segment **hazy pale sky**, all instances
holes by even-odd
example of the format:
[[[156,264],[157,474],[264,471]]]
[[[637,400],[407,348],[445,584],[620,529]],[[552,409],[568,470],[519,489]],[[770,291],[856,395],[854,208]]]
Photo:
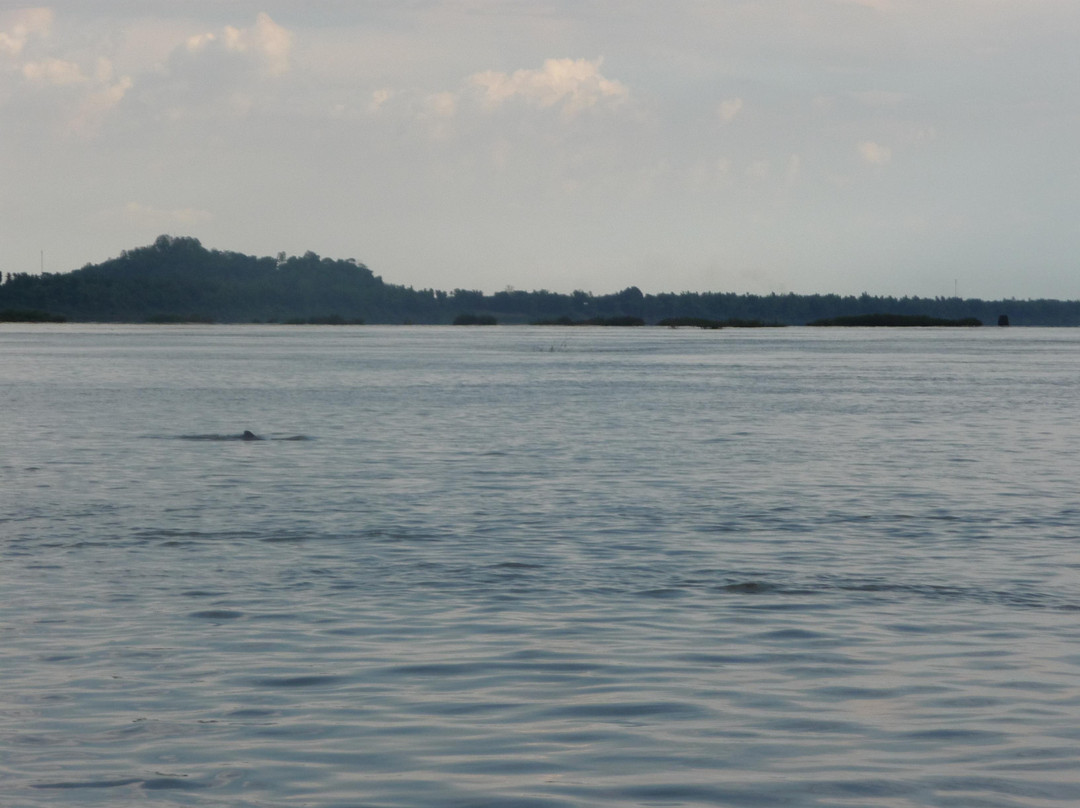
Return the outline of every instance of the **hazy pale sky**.
[[[1080,298],[1080,2],[1069,0],[311,0],[64,0],[45,7],[18,7],[0,0],[0,271],[35,271],[66,271],[151,242],[159,233],[196,236],[208,247],[261,255],[304,252],[363,261],[387,281],[419,287],[613,292],[634,284],[646,291],[827,292],[935,296]]]

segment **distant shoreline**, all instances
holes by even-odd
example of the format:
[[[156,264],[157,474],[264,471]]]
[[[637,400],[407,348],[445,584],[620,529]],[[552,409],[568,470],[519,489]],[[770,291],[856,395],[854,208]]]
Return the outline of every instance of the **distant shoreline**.
[[[936,323],[882,324],[812,323],[790,325],[744,326],[731,325],[719,326],[673,326],[658,322],[627,326],[586,323],[558,323],[499,322],[488,324],[500,328],[517,329],[522,328],[583,330],[630,330],[701,331],[802,329],[818,331],[823,330],[841,330],[850,331],[862,329],[885,330],[956,329],[1001,330],[992,324],[957,322]],[[444,323],[282,322],[219,322],[203,320],[191,321],[180,320],[164,322],[151,321],[41,319],[13,320],[0,318],[0,325],[55,326],[79,326],[174,327],[296,328],[301,327],[336,328],[348,327],[381,328],[452,328],[456,330],[475,330],[477,326],[464,326]],[[1071,325],[1021,325],[1017,328],[1077,328]]]
[[[123,252],[119,257],[66,273],[5,273],[0,288],[0,310],[15,314],[6,321],[53,321],[119,323],[267,323],[327,325],[364,324],[476,324],[672,325],[710,328],[784,326],[810,324],[915,326],[1006,322],[1015,326],[1080,326],[1080,300],[996,300],[820,294],[738,294],[730,292],[691,292],[646,294],[634,286],[609,294],[506,290],[489,295],[475,290],[419,289],[388,283],[359,261],[323,258],[309,251],[302,256],[257,257],[205,248],[194,238],[161,236],[153,244]],[[857,318],[911,318],[925,322],[861,323]]]

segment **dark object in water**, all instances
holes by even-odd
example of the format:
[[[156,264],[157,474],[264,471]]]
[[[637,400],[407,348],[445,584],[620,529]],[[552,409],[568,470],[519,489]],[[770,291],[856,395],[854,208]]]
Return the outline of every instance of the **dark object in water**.
[[[265,437],[256,434],[246,429],[242,434],[188,434],[176,436],[178,439],[192,441],[241,441],[245,442],[258,441],[304,441],[315,440],[311,436],[300,434],[281,437]]]
[[[1005,327],[1009,326],[1009,317],[1005,314],[1001,314],[998,319],[997,323],[999,327]]]

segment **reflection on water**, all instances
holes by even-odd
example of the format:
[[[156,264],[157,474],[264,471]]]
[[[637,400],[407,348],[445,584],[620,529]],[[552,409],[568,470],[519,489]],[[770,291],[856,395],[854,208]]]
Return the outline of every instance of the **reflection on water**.
[[[1080,334],[1067,330],[698,332],[537,328],[2,327],[0,499],[0,781],[10,805],[403,806],[996,806],[1075,805],[1079,798],[1077,646],[1080,431],[1074,417],[1080,374]]]

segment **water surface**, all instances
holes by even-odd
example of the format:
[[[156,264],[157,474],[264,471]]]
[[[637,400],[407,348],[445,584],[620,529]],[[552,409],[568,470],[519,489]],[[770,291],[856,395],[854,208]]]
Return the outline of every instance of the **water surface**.
[[[0,331],[0,784],[8,805],[328,806],[1071,806],[1080,802],[1080,521],[1079,332],[1066,329],[742,330],[519,328],[2,325]]]

